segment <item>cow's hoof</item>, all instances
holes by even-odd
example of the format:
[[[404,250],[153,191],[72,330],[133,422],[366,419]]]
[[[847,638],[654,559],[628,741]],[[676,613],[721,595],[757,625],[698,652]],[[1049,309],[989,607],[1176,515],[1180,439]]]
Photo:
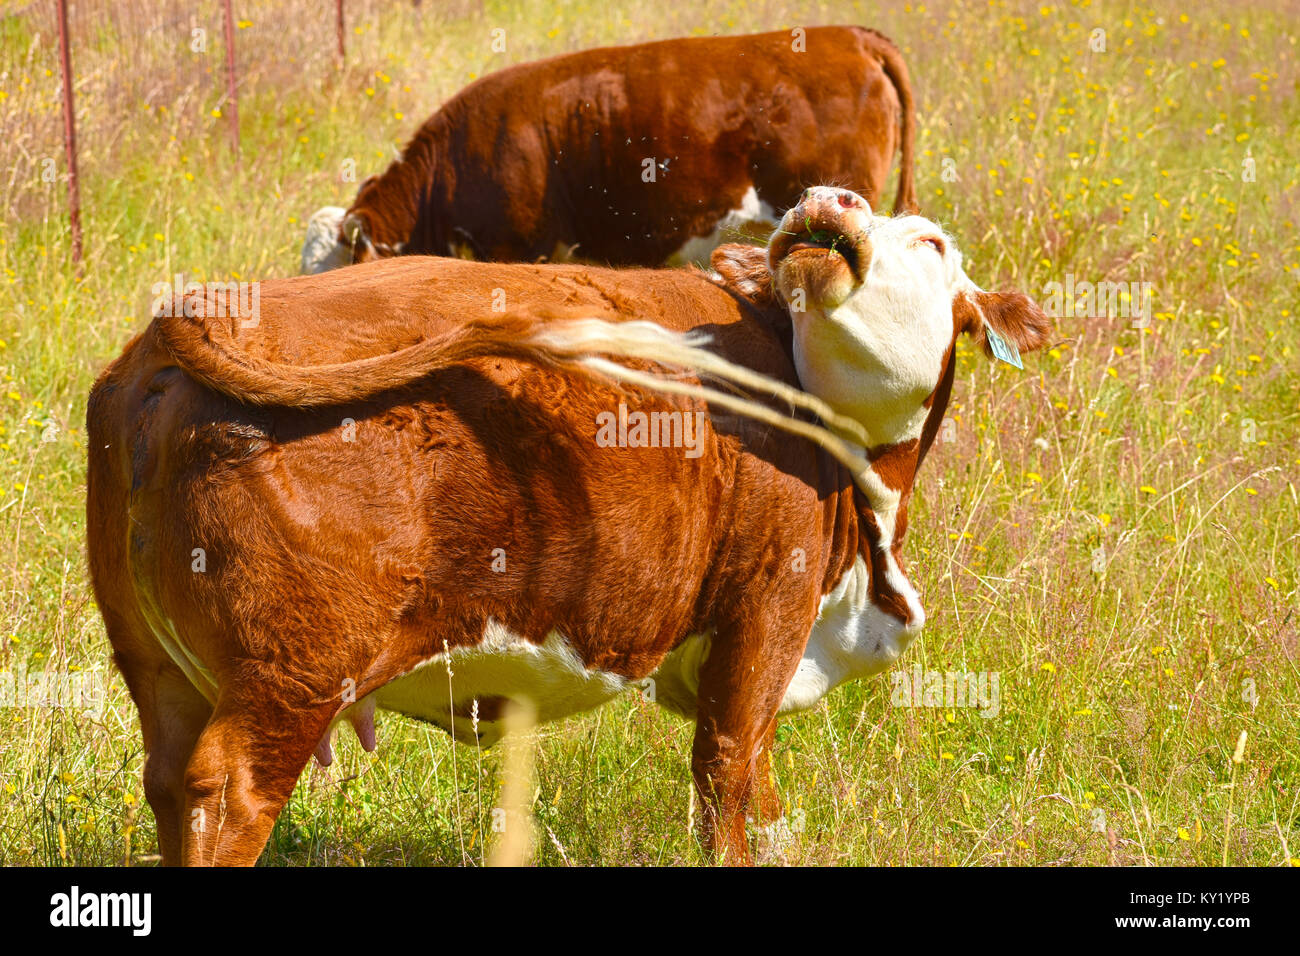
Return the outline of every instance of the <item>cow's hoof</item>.
[[[789,864],[789,855],[793,851],[796,841],[796,835],[787,818],[783,816],[772,822],[764,825],[751,824],[750,828],[755,837],[754,848],[754,860],[757,865],[784,866]]]

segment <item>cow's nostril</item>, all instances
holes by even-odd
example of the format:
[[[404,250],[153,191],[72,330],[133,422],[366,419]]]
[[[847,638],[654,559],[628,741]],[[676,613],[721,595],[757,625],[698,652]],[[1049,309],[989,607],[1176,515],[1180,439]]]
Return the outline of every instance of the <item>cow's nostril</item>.
[[[852,193],[846,192],[841,192],[838,198],[839,206],[846,208],[854,208],[857,204],[857,199]]]

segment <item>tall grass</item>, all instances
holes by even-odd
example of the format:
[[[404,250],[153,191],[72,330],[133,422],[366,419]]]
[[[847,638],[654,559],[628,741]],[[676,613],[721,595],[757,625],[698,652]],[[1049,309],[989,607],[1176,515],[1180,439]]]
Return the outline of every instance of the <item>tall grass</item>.
[[[923,208],[956,235],[976,281],[1042,295],[1049,281],[1151,282],[1154,316],[1146,330],[1119,316],[1060,318],[1057,344],[1015,372],[962,348],[950,424],[920,477],[906,552],[930,619],[904,667],[998,673],[1000,710],[894,706],[890,674],[836,691],[818,710],[783,721],[774,765],[796,837],[784,858],[797,863],[939,864],[1282,864],[1300,857],[1298,468],[1300,239],[1297,234],[1300,18],[1284,0],[1224,3],[1217,13],[1175,3],[804,3],[779,0],[677,6],[646,0],[422,4],[349,0],[348,65],[336,66],[329,8],[299,0],[237,3],[243,155],[236,165],[227,144],[218,4],[77,5],[72,26],[88,268],[79,283],[70,268],[52,3],[6,3],[0,25],[0,669],[98,673],[108,690],[102,711],[11,706],[0,710],[0,862],[44,864],[146,862],[157,852],[152,815],[142,801],[139,728],[90,597],[83,554],[84,402],[93,376],[146,322],[150,286],[180,271],[198,279],[292,274],[305,215],[356,191],[340,174],[352,159],[359,178],[381,169],[427,113],[473,77],[513,62],[608,42],[850,21],[878,27],[904,48],[920,97],[918,180]],[[489,855],[500,755],[452,749],[444,733],[386,714],[377,757],[344,740],[333,768],[305,772],[263,859],[276,864],[482,863]],[[632,695],[596,713],[539,729],[531,804],[540,864],[700,863],[688,826],[690,728]],[[491,52],[491,29],[505,29],[506,53]],[[206,30],[206,52],[192,52],[196,29]]]

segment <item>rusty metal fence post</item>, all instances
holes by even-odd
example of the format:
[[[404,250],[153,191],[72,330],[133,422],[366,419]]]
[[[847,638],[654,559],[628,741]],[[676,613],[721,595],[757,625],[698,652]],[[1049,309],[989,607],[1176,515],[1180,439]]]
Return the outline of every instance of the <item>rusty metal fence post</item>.
[[[230,130],[231,140],[237,164],[239,160],[239,124],[237,83],[235,59],[235,26],[232,11],[232,0],[223,0],[227,72],[228,95],[230,112]]]
[[[60,61],[64,120],[65,144],[68,168],[68,187],[72,256],[78,278],[82,277],[83,267],[82,262],[83,256],[75,121],[68,21],[67,0],[58,0]]]
[[[340,67],[341,69],[345,62],[345,29],[344,0],[336,0],[337,53]]]

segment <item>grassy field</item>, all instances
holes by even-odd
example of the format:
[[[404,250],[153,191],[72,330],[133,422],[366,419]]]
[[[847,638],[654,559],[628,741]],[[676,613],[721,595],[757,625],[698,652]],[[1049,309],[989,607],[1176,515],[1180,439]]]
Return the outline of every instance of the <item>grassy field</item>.
[[[1024,373],[961,353],[951,421],[919,480],[906,552],[930,620],[904,666],[997,674],[1001,696],[996,717],[968,707],[896,707],[889,674],[842,689],[781,726],[774,768],[796,835],[787,862],[895,865],[1300,865],[1300,334],[1300,176],[1296,152],[1300,115],[1300,14],[1284,0],[1143,6],[1106,2],[801,3],[770,0],[673,5],[656,0],[405,3],[349,0],[348,66],[333,62],[333,26],[321,3],[237,1],[242,163],[229,150],[219,4],[155,0],[117,5],[79,4],[73,32],[86,244],[85,280],[71,270],[53,3],[0,3],[0,672],[92,685],[105,697],[100,708],[27,706],[11,692],[0,710],[0,863],[48,865],[146,863],[157,855],[153,817],[142,797],[140,732],[90,593],[84,558],[85,398],[95,375],[147,321],[151,285],[172,277],[250,279],[295,273],[304,217],[323,203],[347,204],[356,188],[339,174],[350,159],[361,177],[381,170],[422,119],[465,82],[508,63],[608,42],[850,21],[879,28],[901,45],[919,94],[918,183],[923,210],[956,236],[976,282],[1046,297],[1053,281],[1150,283],[1152,317],[1144,330],[1107,309],[1059,318],[1056,347],[1027,357]],[[305,772],[262,860],[271,864],[480,864],[491,850],[501,754],[453,747],[443,731],[384,714],[375,757],[340,733],[334,767]],[[690,830],[689,727],[631,694],[596,713],[539,731],[533,804],[540,864],[692,864],[704,861]],[[507,52],[492,53],[490,30],[504,28]]]

